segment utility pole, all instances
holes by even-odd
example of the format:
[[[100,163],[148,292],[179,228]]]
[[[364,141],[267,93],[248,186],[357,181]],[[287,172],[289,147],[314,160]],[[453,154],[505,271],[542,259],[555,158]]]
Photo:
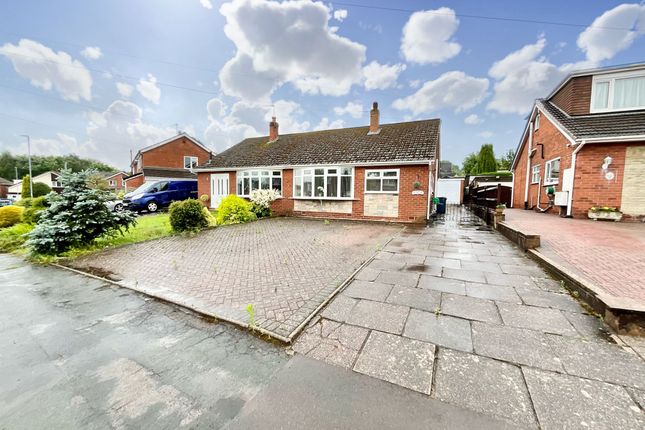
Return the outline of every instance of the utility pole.
[[[28,155],[29,175],[29,179],[30,197],[33,198],[33,188],[32,167],[31,155],[30,146],[30,136],[28,135],[22,135],[22,136],[27,138]]]
[[[16,165],[15,168],[15,179],[17,180],[19,179],[18,174],[18,169]]]

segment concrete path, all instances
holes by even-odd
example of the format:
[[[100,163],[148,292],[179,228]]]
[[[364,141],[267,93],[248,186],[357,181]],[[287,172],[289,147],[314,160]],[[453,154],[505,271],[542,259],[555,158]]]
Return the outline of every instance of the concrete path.
[[[636,429],[644,427],[645,367],[640,340],[632,338],[633,348],[615,344],[600,320],[588,314],[561,286],[501,235],[478,223],[465,211],[456,221],[418,229],[409,229],[387,245],[323,311],[320,318],[312,323],[294,345],[295,352],[426,394],[430,397],[506,420],[524,427],[545,429],[582,428]]]
[[[95,429],[218,429],[230,423],[232,428],[285,429],[302,428],[321,429],[428,428],[431,422],[433,428],[504,428],[504,423],[469,410],[429,400],[426,396],[318,361],[291,358],[282,347],[273,345],[231,325],[206,321],[173,305],[158,302],[130,290],[116,287],[59,269],[29,265],[20,259],[0,254],[0,430]]]
[[[578,276],[584,278],[612,298],[615,303],[623,308],[645,311],[645,223],[620,223],[564,218],[549,214],[543,214],[517,209],[507,209],[505,223],[522,231],[540,234],[541,244],[538,251]]]

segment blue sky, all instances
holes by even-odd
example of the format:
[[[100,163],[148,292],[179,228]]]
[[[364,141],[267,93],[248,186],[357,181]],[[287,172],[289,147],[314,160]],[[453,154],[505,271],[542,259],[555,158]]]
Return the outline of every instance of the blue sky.
[[[28,1],[0,3],[0,150],[27,151],[21,133],[32,136],[33,151],[42,154],[77,153],[126,169],[131,151],[173,135],[177,127],[192,134],[218,152],[246,137],[267,133],[268,120],[275,110],[282,133],[367,124],[370,103],[379,101],[382,123],[438,117],[442,119],[442,158],[460,163],[464,156],[486,142],[493,143],[498,154],[516,146],[533,99],[546,95],[570,70],[645,61],[645,4],[614,1],[552,1],[530,2],[506,1],[376,1],[356,0],[346,3],[281,2],[193,0]]]

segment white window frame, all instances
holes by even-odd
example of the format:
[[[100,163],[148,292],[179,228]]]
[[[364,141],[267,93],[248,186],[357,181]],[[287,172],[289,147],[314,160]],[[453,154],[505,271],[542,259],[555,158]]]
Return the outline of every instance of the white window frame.
[[[114,179],[110,179],[109,181],[109,185],[112,186],[116,186],[116,181]]]
[[[198,157],[196,156],[191,156],[185,155],[183,158],[183,163],[184,169],[189,170],[190,170],[195,167],[199,164]],[[186,162],[188,158],[190,161],[190,167],[186,167]]]
[[[534,131],[536,131],[539,129],[540,125],[540,118],[541,116],[539,110],[538,113],[537,112],[536,117],[534,123]]]
[[[545,168],[544,181],[543,185],[555,185],[559,183],[559,171],[558,173],[558,177],[554,180],[550,180],[549,177],[550,176],[552,163],[556,161],[560,162],[560,157],[558,157],[553,159],[549,160],[545,163]]]
[[[531,169],[531,184],[538,184],[540,180],[541,167],[538,163],[538,165],[533,165]],[[537,179],[536,177],[537,174]]]
[[[400,169],[365,169],[364,188],[364,192],[367,194],[398,194],[400,190]],[[380,173],[380,183],[381,181],[380,191],[367,191],[367,182],[369,173],[378,172]],[[383,179],[397,179],[397,187],[396,191],[383,191]],[[385,177],[383,174],[386,172],[396,172],[396,176],[391,176]],[[373,177],[368,179],[374,179]]]
[[[350,166],[336,165],[328,166],[311,166],[293,169],[293,186],[292,193],[293,199],[306,200],[354,200],[354,194],[355,169]],[[304,176],[312,176],[312,196],[296,196],[296,185],[301,185],[301,192],[304,191]],[[323,169],[323,196],[316,196],[315,181],[316,176],[321,177],[314,172],[318,169]],[[338,177],[337,184],[337,196],[327,197],[327,189],[328,177],[334,177]],[[341,197],[342,177],[350,177],[350,196]],[[349,169],[350,175],[343,174],[343,169]],[[334,169],[338,172],[334,174],[328,173],[330,169]],[[304,171],[311,171],[311,175],[305,175]]]
[[[645,77],[645,72],[643,69],[638,71],[624,72],[620,73],[596,75],[592,77],[592,84],[590,104],[590,113],[614,112],[618,112],[636,110],[641,110],[645,108],[645,106],[640,106],[628,108],[613,108],[614,88],[615,80],[641,77]],[[594,108],[593,104],[596,88],[596,83],[609,82],[607,108]]]
[[[282,196],[283,180],[283,171],[279,169],[244,169],[236,172],[236,182],[235,186],[236,194],[241,197],[250,197],[250,193],[254,190],[252,186],[252,178],[258,178],[259,189],[261,189],[261,178],[269,178],[269,189],[273,189],[272,187],[273,179],[278,178],[280,179],[280,186],[281,190],[279,192],[280,197]],[[249,194],[243,194],[244,190],[243,181],[245,178],[249,178]],[[240,191],[240,181],[242,181],[241,194]]]

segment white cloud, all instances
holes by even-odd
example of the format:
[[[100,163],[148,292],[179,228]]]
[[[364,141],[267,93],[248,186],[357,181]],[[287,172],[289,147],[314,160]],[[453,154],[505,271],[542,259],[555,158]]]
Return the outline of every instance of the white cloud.
[[[433,81],[426,81],[420,89],[410,96],[397,99],[393,102],[393,107],[400,110],[410,110],[414,115],[425,114],[443,109],[453,109],[458,112],[472,108],[482,101],[486,95],[489,84],[487,78],[476,78],[459,71],[451,71],[443,74]]]
[[[319,123],[319,124],[314,127],[313,130],[316,131],[343,128],[344,126],[344,121],[340,119],[335,120],[330,122],[330,121],[327,117],[323,117]]]
[[[133,91],[133,86],[126,83],[120,82],[116,82],[116,87],[119,94],[123,97],[128,98],[132,95]]]
[[[213,6],[210,0],[200,0],[200,4],[205,8],[208,9],[212,9],[213,7]]]
[[[580,34],[577,40],[578,47],[584,51],[589,61],[598,62],[613,58],[617,53],[631,46],[635,39],[645,33],[645,4],[622,4],[605,12],[594,20],[592,24]],[[631,30],[617,30],[620,28]]]
[[[419,79],[415,79],[417,80],[410,80],[409,83],[410,88],[418,88],[422,85],[423,81]]]
[[[494,134],[494,133],[490,131],[483,131],[479,133],[479,137],[480,136],[484,138],[489,138],[495,135]]]
[[[273,105],[273,109],[270,105],[239,101],[233,104],[230,108],[219,98],[212,98],[207,104],[209,124],[204,134],[206,142],[214,147],[216,152],[220,152],[238,143],[245,138],[259,136],[268,135],[268,125],[274,110],[279,124],[279,133],[283,134],[308,131],[311,124],[307,121],[300,121],[296,118],[303,113],[299,104],[295,102],[286,100],[278,100]]]
[[[333,12],[333,15],[334,19],[340,22],[347,18],[348,14],[348,11],[344,9],[338,9]]]
[[[161,94],[161,90],[157,85],[157,81],[156,77],[149,73],[147,78],[141,78],[136,86],[137,91],[145,98],[150,101],[156,104],[159,104]]]
[[[354,118],[358,118],[362,117],[363,113],[363,106],[359,103],[349,102],[343,107],[339,106],[334,108],[334,113],[339,116],[348,115]]]
[[[86,47],[81,51],[81,55],[86,58],[92,60],[96,60],[102,57],[102,52],[100,48],[101,47]]]
[[[80,145],[75,137],[62,133],[56,133],[56,138],[40,138],[36,137],[31,139],[31,153],[45,156],[69,154],[86,155],[84,151],[83,145]],[[26,142],[21,142],[19,145],[13,144],[9,147],[11,152],[15,154],[26,154],[28,149]]]
[[[278,3],[253,0],[234,0],[221,6],[220,11],[226,19],[225,33],[237,48],[236,54],[220,71],[221,87],[225,94],[239,97],[251,101],[266,100],[276,88],[290,81],[301,92],[309,94],[345,95],[353,84],[361,83],[363,76],[361,67],[365,57],[366,47],[336,34],[329,27],[330,9],[321,2],[298,1]]]
[[[518,50],[511,53],[501,60],[495,62],[489,71],[489,75],[497,80],[494,86],[494,95],[487,108],[502,113],[516,113],[523,114],[527,112],[536,98],[545,97],[548,91],[552,88],[566,75],[565,71],[550,63],[543,57],[539,57],[546,46],[546,39],[541,35],[536,43],[527,45]]]
[[[398,63],[393,65],[385,64],[381,64],[376,61],[373,61],[364,67],[363,68],[363,72],[365,79],[364,85],[367,90],[380,89],[386,89],[395,86],[400,73],[406,69],[406,65]]]
[[[459,23],[454,11],[449,8],[443,7],[436,10],[414,12],[403,28],[403,34],[401,44],[401,51],[405,60],[421,64],[436,64],[441,63],[457,55],[461,50],[461,45],[453,40],[452,38],[458,27]]]
[[[484,120],[481,118],[476,114],[470,114],[464,119],[464,123],[470,125],[474,125],[481,124]]]
[[[168,127],[161,128],[143,121],[143,116],[141,108],[133,102],[116,100],[102,113],[92,112],[90,116],[90,122],[87,128],[88,142],[83,145],[83,152],[88,155],[101,154],[101,159],[122,168],[126,168],[129,164],[129,156],[131,148],[135,154],[138,149],[166,139],[174,135],[175,129]]]
[[[92,77],[90,73],[80,61],[73,59],[68,53],[61,51],[55,52],[51,49],[37,42],[22,38],[17,45],[7,43],[0,48],[0,55],[6,56],[11,62],[16,72],[21,76],[29,80],[32,85],[48,91],[53,88],[60,93],[63,99],[72,101],[91,100]]]

